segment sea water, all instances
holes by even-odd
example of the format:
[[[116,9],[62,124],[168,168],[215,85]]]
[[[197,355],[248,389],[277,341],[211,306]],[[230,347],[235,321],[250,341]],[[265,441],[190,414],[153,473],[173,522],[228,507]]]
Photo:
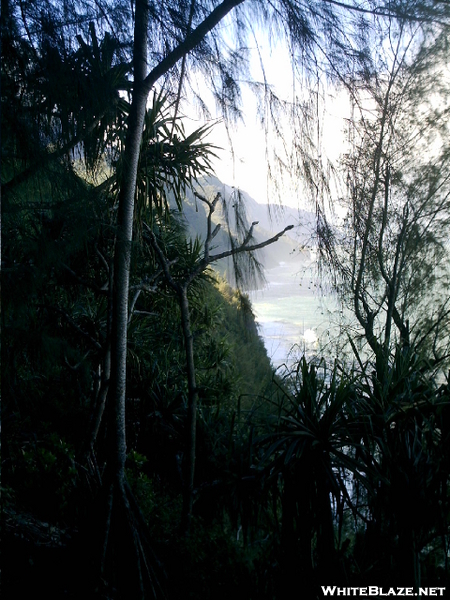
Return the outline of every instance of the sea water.
[[[325,294],[319,288],[313,265],[301,268],[291,263],[280,263],[280,265],[265,271],[267,285],[249,294],[262,339],[274,367],[279,368],[283,365],[290,367],[303,355],[310,358],[319,353],[321,348],[330,336],[334,315],[337,305],[333,297]]]

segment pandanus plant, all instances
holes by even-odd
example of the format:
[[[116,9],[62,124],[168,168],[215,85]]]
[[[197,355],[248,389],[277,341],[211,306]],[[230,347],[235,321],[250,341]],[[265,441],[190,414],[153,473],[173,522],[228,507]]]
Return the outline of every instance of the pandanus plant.
[[[359,373],[349,374],[336,365],[329,371],[324,362],[308,364],[304,357],[284,381],[278,415],[267,434],[261,436],[256,443],[264,452],[260,465],[262,475],[278,499],[276,519],[281,516],[282,579],[289,587],[300,572],[311,586],[326,574],[327,581],[350,578],[352,583],[375,576],[386,585],[392,585],[400,577],[403,585],[419,587],[423,582],[420,565],[430,559],[447,568],[450,469],[448,460],[450,403],[447,384],[437,387],[425,363],[411,348],[397,347],[383,381],[379,381],[372,365],[361,361]],[[349,571],[343,574],[339,560],[343,554],[344,514],[352,513],[357,534]]]
[[[366,550],[364,565],[360,564],[363,571],[379,570],[379,578],[387,575],[383,565],[395,564],[396,582],[400,576],[404,585],[419,587],[421,583],[421,561],[425,548],[437,556],[442,565],[446,564],[449,504],[448,495],[450,476],[448,456],[450,436],[448,427],[450,408],[448,385],[437,386],[430,372],[430,365],[411,348],[398,346],[383,381],[379,381],[373,372],[360,391],[365,419],[358,458],[365,464],[364,471],[370,475],[365,482],[367,498],[367,524],[364,543]]]
[[[355,408],[355,379],[341,371],[336,364],[330,371],[323,360],[317,364],[309,363],[303,356],[293,372],[289,373],[284,382],[278,416],[269,433],[260,437],[257,443],[266,449],[262,467],[267,478],[280,498],[281,514],[281,543],[285,575],[282,580],[287,580],[302,571],[306,583],[312,584],[315,574],[326,573],[328,582],[337,572],[337,538],[334,525],[336,511],[342,528],[344,504],[349,498],[349,473],[362,477],[354,456],[360,426]]]

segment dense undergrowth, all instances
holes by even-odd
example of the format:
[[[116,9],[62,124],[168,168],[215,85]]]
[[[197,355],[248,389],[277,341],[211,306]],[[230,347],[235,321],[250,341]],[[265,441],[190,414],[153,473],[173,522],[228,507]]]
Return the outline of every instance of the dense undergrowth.
[[[182,210],[184,191],[208,166],[209,146],[203,142],[204,130],[186,137],[164,95],[156,94],[146,116],[139,170],[130,274],[126,396],[126,481],[123,485],[126,510],[108,513],[105,485],[114,462],[110,436],[115,424],[111,389],[111,353],[113,260],[116,247],[119,178],[129,105],[119,91],[129,90],[128,64],[114,57],[121,51],[109,35],[99,41],[92,26],[89,41],[79,40],[78,48],[61,49],[46,32],[38,51],[15,31],[11,21],[11,37],[3,36],[2,79],[3,286],[2,321],[2,590],[4,597],[132,599],[139,596],[132,581],[142,577],[147,598],[279,600],[297,595],[308,600],[320,597],[320,585],[449,586],[450,512],[450,389],[448,379],[437,380],[435,364],[405,336],[391,347],[371,337],[374,354],[368,359],[359,358],[354,344],[354,364],[301,359],[283,378],[274,374],[256,326],[249,298],[216,276],[205,259],[205,241],[190,239],[166,201],[168,185]],[[188,411],[194,393],[198,398],[192,519],[188,531],[181,523],[189,459]],[[190,330],[182,329],[182,304],[169,281],[186,284]],[[197,388],[189,390],[186,340],[192,341]],[[249,246],[251,228],[246,228],[234,248]],[[140,550],[140,561],[123,547]]]
[[[448,384],[434,383],[426,361],[408,347],[398,347],[383,381],[379,381],[371,363],[357,365],[354,370],[316,360],[309,364],[303,359],[285,379],[274,376],[247,298],[210,274],[193,286],[191,300],[199,394],[194,513],[189,535],[180,530],[186,435],[186,371],[177,302],[161,280],[136,303],[135,323],[130,323],[127,411],[127,476],[151,538],[154,575],[169,598],[282,598],[300,581],[306,598],[316,598],[320,584],[364,585],[369,581],[381,585],[448,585],[448,541],[450,450],[450,390]],[[102,584],[96,575],[94,520],[100,519],[101,478],[107,455],[106,439],[107,417],[103,418],[90,453],[87,449],[102,384],[101,377],[107,343],[107,297],[102,290],[98,249],[109,244],[109,229],[97,221],[98,203],[83,203],[83,210],[55,206],[50,213],[24,207],[20,197],[5,215],[12,235],[4,248],[3,363],[3,418],[2,473],[4,593],[20,594],[43,589],[48,597],[128,597],[116,589],[113,573]],[[152,269],[151,256],[137,246],[142,268],[133,275],[139,280]],[[177,242],[184,244],[183,233],[175,226]]]

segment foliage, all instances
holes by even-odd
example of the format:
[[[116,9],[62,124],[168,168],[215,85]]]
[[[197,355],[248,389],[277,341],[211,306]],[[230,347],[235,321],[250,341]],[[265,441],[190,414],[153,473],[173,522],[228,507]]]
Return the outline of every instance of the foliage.
[[[348,123],[348,150],[342,158],[343,190],[337,201],[342,218],[338,227],[330,226],[324,216],[319,223],[319,242],[325,270],[330,273],[339,298],[367,345],[368,356],[377,357],[377,369],[385,368],[391,349],[401,341],[430,357],[444,370],[448,355],[448,329],[449,307],[445,290],[449,283],[447,232],[450,218],[448,165],[448,92],[444,83],[448,55],[440,35],[430,36],[423,42],[417,32],[410,32],[406,26],[391,27],[388,39],[367,58],[367,70],[356,76],[357,83],[346,81],[354,116]]]
[[[2,181],[5,201],[3,259],[3,421],[2,476],[7,495],[5,515],[6,546],[12,549],[9,564],[19,574],[6,574],[4,590],[27,596],[45,587],[48,597],[141,597],[148,594],[216,598],[243,594],[252,599],[284,597],[301,575],[309,582],[308,597],[322,579],[364,584],[373,574],[392,582],[399,571],[412,586],[420,583],[418,565],[424,565],[423,583],[446,582],[449,527],[449,383],[435,384],[425,349],[392,340],[389,358],[381,353],[382,370],[360,355],[357,368],[302,363],[283,381],[274,379],[246,296],[213,279],[201,242],[190,239],[167,205],[170,192],[182,208],[184,191],[200,173],[209,172],[212,146],[204,141],[205,126],[186,136],[178,113],[182,86],[193,83],[198,69],[205,73],[224,115],[239,116],[239,87],[235,77],[244,66],[246,35],[259,19],[287,32],[293,56],[304,57],[305,77],[311,82],[329,60],[318,60],[323,43],[333,71],[345,72],[350,28],[358,21],[338,3],[249,2],[142,3],[16,2],[2,3],[2,44]],[[119,409],[109,385],[117,379],[111,341],[117,306],[113,285],[123,185],[131,171],[128,150],[132,125],[137,129],[136,186],[131,185],[135,235],[124,239],[131,267],[126,269],[124,403]],[[192,526],[188,537],[180,532],[190,393],[186,341],[191,338],[198,398],[196,466]],[[417,196],[438,202],[422,208],[438,209],[447,199],[438,167],[423,166],[419,178],[411,171],[384,178],[400,189],[413,215]],[[133,19],[139,32],[139,9],[150,11],[148,71],[139,82],[139,39],[130,39]],[[212,30],[218,9],[233,26],[237,44],[235,52]],[[403,262],[410,260],[412,245],[431,242],[416,217],[405,216],[410,238]],[[155,92],[140,131],[134,113],[136,101],[164,80],[164,91]],[[111,433],[122,418],[127,456],[124,478],[117,465],[117,441]],[[180,299],[163,270],[166,265],[177,283],[184,281],[190,328],[186,336]],[[372,146],[362,148],[355,184],[370,172]],[[315,175],[308,148],[302,147],[300,172]],[[261,87],[269,114],[279,105],[266,84]],[[237,250],[249,250],[251,227],[238,242]],[[416,17],[426,19],[427,2],[417,5]],[[380,281],[372,267],[367,278],[378,289]],[[359,23],[358,35],[367,35],[367,21]],[[384,343],[372,337],[375,356]],[[111,492],[119,479],[121,495]],[[368,125],[371,135],[381,123]],[[394,2],[391,17],[401,9]]]
[[[292,585],[293,572],[297,578],[300,569],[310,584],[309,593],[313,594],[325,575],[337,585],[362,584],[369,577],[375,577],[384,585],[393,586],[399,576],[416,587],[423,585],[430,573],[421,576],[421,565],[426,563],[430,555],[447,569],[448,501],[449,475],[445,449],[448,443],[448,405],[447,386],[438,387],[429,376],[426,364],[415,355],[398,348],[388,380],[379,381],[367,362],[360,373],[344,374],[336,364],[331,373],[322,365],[307,364],[304,358],[292,374],[283,401],[278,406],[278,417],[269,422],[269,432],[258,437],[257,444],[265,450],[258,468],[280,502],[274,505],[282,524],[279,532],[283,588]]]

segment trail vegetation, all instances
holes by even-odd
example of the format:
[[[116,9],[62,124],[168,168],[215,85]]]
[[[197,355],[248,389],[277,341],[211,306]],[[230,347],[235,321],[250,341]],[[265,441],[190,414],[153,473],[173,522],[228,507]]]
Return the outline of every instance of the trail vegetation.
[[[448,131],[448,2],[224,1],[220,2],[24,2],[2,1],[2,392],[2,592],[5,598],[44,594],[46,598],[163,599],[282,599],[297,591],[308,600],[321,597],[320,585],[450,587],[450,435],[449,326],[448,281],[449,162]],[[207,114],[197,81],[206,82],[228,126],[241,117],[241,86],[247,81],[259,99],[268,141],[275,133],[282,142],[268,159],[273,182],[288,171],[302,182],[317,216],[316,244],[336,294],[357,321],[342,327],[339,358],[300,359],[289,372],[273,373],[244,286],[264,273],[257,252],[277,243],[291,225],[268,237],[256,237],[256,222],[247,222],[242,194],[209,194],[198,183],[213,174],[212,161],[220,150],[211,143],[209,123],[188,134],[181,111],[187,95]],[[292,72],[303,88],[293,103],[278,98],[267,81],[247,80],[249,39],[258,47],[255,25],[286,38],[292,57]],[[349,147],[340,165],[328,165],[322,153],[319,115],[322,78],[348,91],[355,110],[349,123]],[[187,195],[204,206],[206,230],[193,237],[181,216]],[[213,269],[226,257],[233,266],[235,288]],[[331,209],[340,205],[342,222],[331,220]],[[220,206],[223,217],[219,224],[212,217]],[[345,186],[334,184],[343,173]]]

